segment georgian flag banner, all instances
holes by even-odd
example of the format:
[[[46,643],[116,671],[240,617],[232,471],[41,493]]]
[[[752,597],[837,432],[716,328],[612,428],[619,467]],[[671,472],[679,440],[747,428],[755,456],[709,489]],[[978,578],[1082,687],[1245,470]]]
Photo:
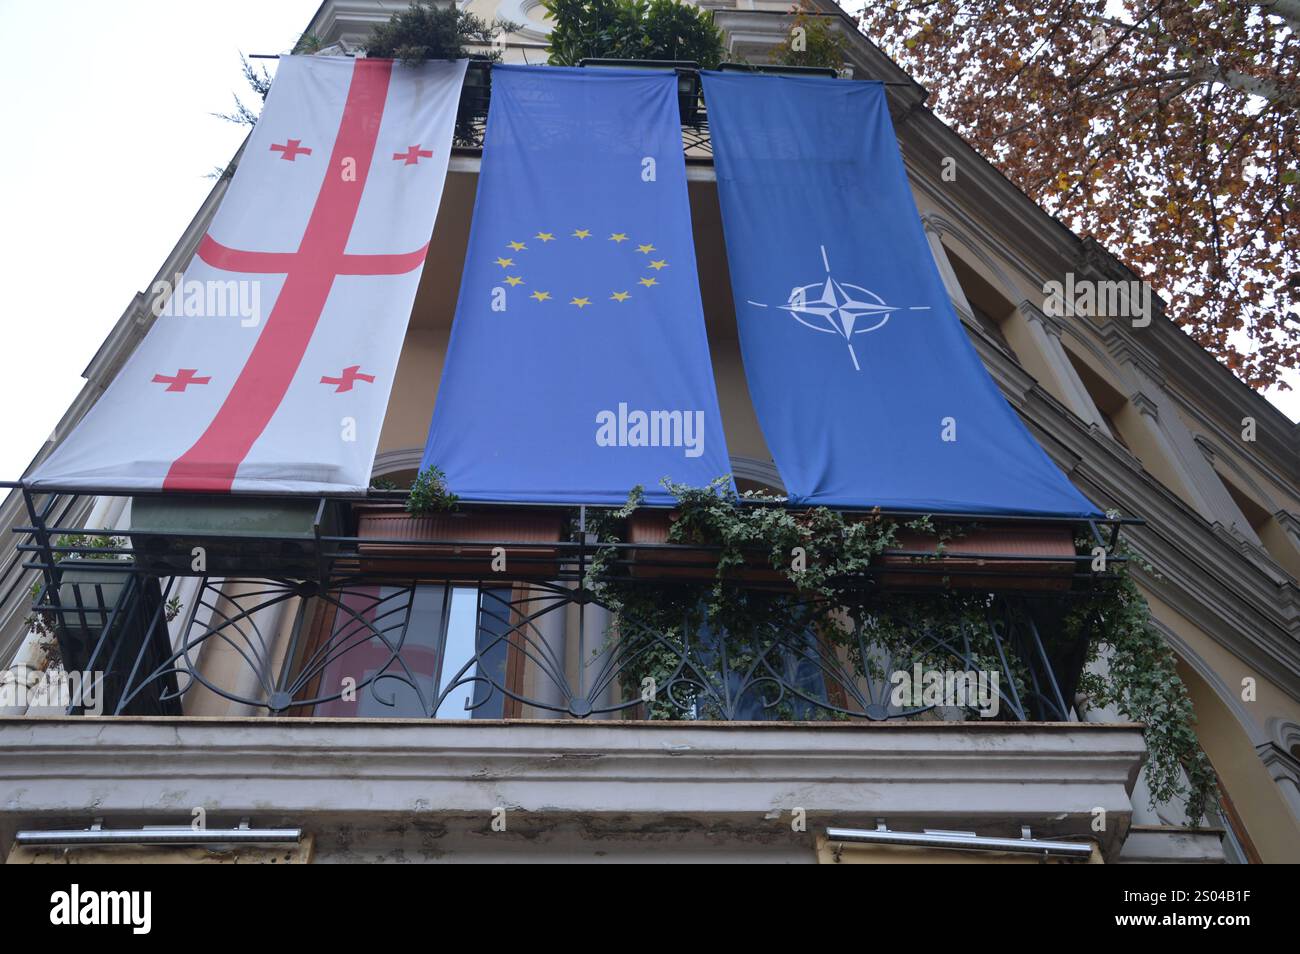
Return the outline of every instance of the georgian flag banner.
[[[623,503],[634,485],[643,485],[648,502],[670,502],[660,478],[701,486],[730,471],[709,353],[694,254],[675,74],[637,70],[496,66],[467,260],[422,467],[442,467],[450,490],[468,500],[524,502]]]
[[[1033,438],[988,375],[952,307],[924,235],[897,145],[882,83],[706,72],[703,77],[734,302],[747,381],[761,428],[792,500],[802,503],[953,513],[1094,516],[1098,511],[1075,489]]]
[[[154,287],[165,306],[136,350],[83,420],[28,479],[37,488],[263,492],[348,493],[365,491],[444,182],[466,61],[433,62],[410,68],[389,60],[337,57],[283,56],[261,117],[250,136],[232,182],[190,265],[171,289]]]

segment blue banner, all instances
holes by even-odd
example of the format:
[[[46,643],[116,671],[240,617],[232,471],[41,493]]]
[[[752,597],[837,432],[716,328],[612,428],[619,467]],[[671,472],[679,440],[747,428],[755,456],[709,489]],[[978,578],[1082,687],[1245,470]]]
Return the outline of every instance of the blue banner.
[[[989,377],[952,308],[918,218],[880,83],[706,72],[704,85],[743,361],[757,417],[790,496],[797,502],[975,514],[1094,515],[1096,511],[1043,452]]]
[[[643,485],[649,502],[669,502],[660,478],[701,486],[730,470],[708,348],[695,262],[674,73],[549,67],[496,66],[492,72],[492,96],[468,252],[452,333],[422,466],[441,466],[451,490],[467,500],[620,504],[634,485]]]

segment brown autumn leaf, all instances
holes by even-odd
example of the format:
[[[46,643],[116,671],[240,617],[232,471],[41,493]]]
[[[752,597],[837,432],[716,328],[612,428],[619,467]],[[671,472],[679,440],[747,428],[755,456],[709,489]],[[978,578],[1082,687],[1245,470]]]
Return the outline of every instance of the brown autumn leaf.
[[[1260,389],[1279,382],[1281,369],[1300,365],[1300,242],[1297,237],[1300,173],[1300,0],[867,0],[859,16],[863,32],[931,91],[930,106],[1035,201],[1083,234],[1092,234],[1166,298],[1171,318],[1249,384]]]

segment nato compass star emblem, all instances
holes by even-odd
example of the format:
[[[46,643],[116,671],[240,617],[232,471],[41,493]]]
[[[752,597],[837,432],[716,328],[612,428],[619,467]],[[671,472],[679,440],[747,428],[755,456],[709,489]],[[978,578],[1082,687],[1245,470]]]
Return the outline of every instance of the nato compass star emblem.
[[[846,343],[855,371],[861,370],[853,343],[854,336],[871,332],[883,327],[894,313],[903,309],[899,306],[891,306],[875,293],[860,286],[836,280],[832,275],[824,246],[820,246],[826,276],[823,281],[796,287],[792,290],[786,304],[774,306],[789,313],[801,324],[816,331],[840,336]],[[913,306],[906,309],[912,311],[928,311],[930,306]],[[749,300],[748,304],[766,308],[766,304]]]

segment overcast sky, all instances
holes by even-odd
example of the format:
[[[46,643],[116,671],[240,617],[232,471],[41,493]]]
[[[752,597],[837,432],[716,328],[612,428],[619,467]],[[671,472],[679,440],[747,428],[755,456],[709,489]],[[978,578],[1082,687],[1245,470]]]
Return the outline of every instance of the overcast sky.
[[[6,90],[4,147],[0,150],[0,180],[6,187],[0,222],[0,274],[5,306],[0,341],[0,479],[17,479],[82,386],[82,371],[135,293],[144,291],[213,184],[205,175],[231,158],[247,130],[210,114],[231,109],[233,92],[249,97],[240,72],[239,53],[278,53],[288,49],[319,6],[317,0],[224,0],[216,5],[185,0],[127,0],[114,4],[84,0],[0,0],[0,37],[7,39],[0,80]],[[1278,402],[1294,420],[1300,417],[1300,395],[1294,390]]]
[[[239,53],[278,53],[289,49],[319,6],[318,0],[223,0],[217,5],[186,0],[126,0],[112,4],[91,0],[0,0],[0,32],[7,50],[0,64],[0,84],[9,91],[3,109],[5,133],[0,151],[0,181],[6,185],[0,216],[0,281],[5,305],[0,333],[0,479],[17,479],[81,388],[83,370],[136,292],[145,290],[214,183],[204,175],[228,162],[248,130],[210,115],[232,109],[234,92],[250,97],[240,72]]]

